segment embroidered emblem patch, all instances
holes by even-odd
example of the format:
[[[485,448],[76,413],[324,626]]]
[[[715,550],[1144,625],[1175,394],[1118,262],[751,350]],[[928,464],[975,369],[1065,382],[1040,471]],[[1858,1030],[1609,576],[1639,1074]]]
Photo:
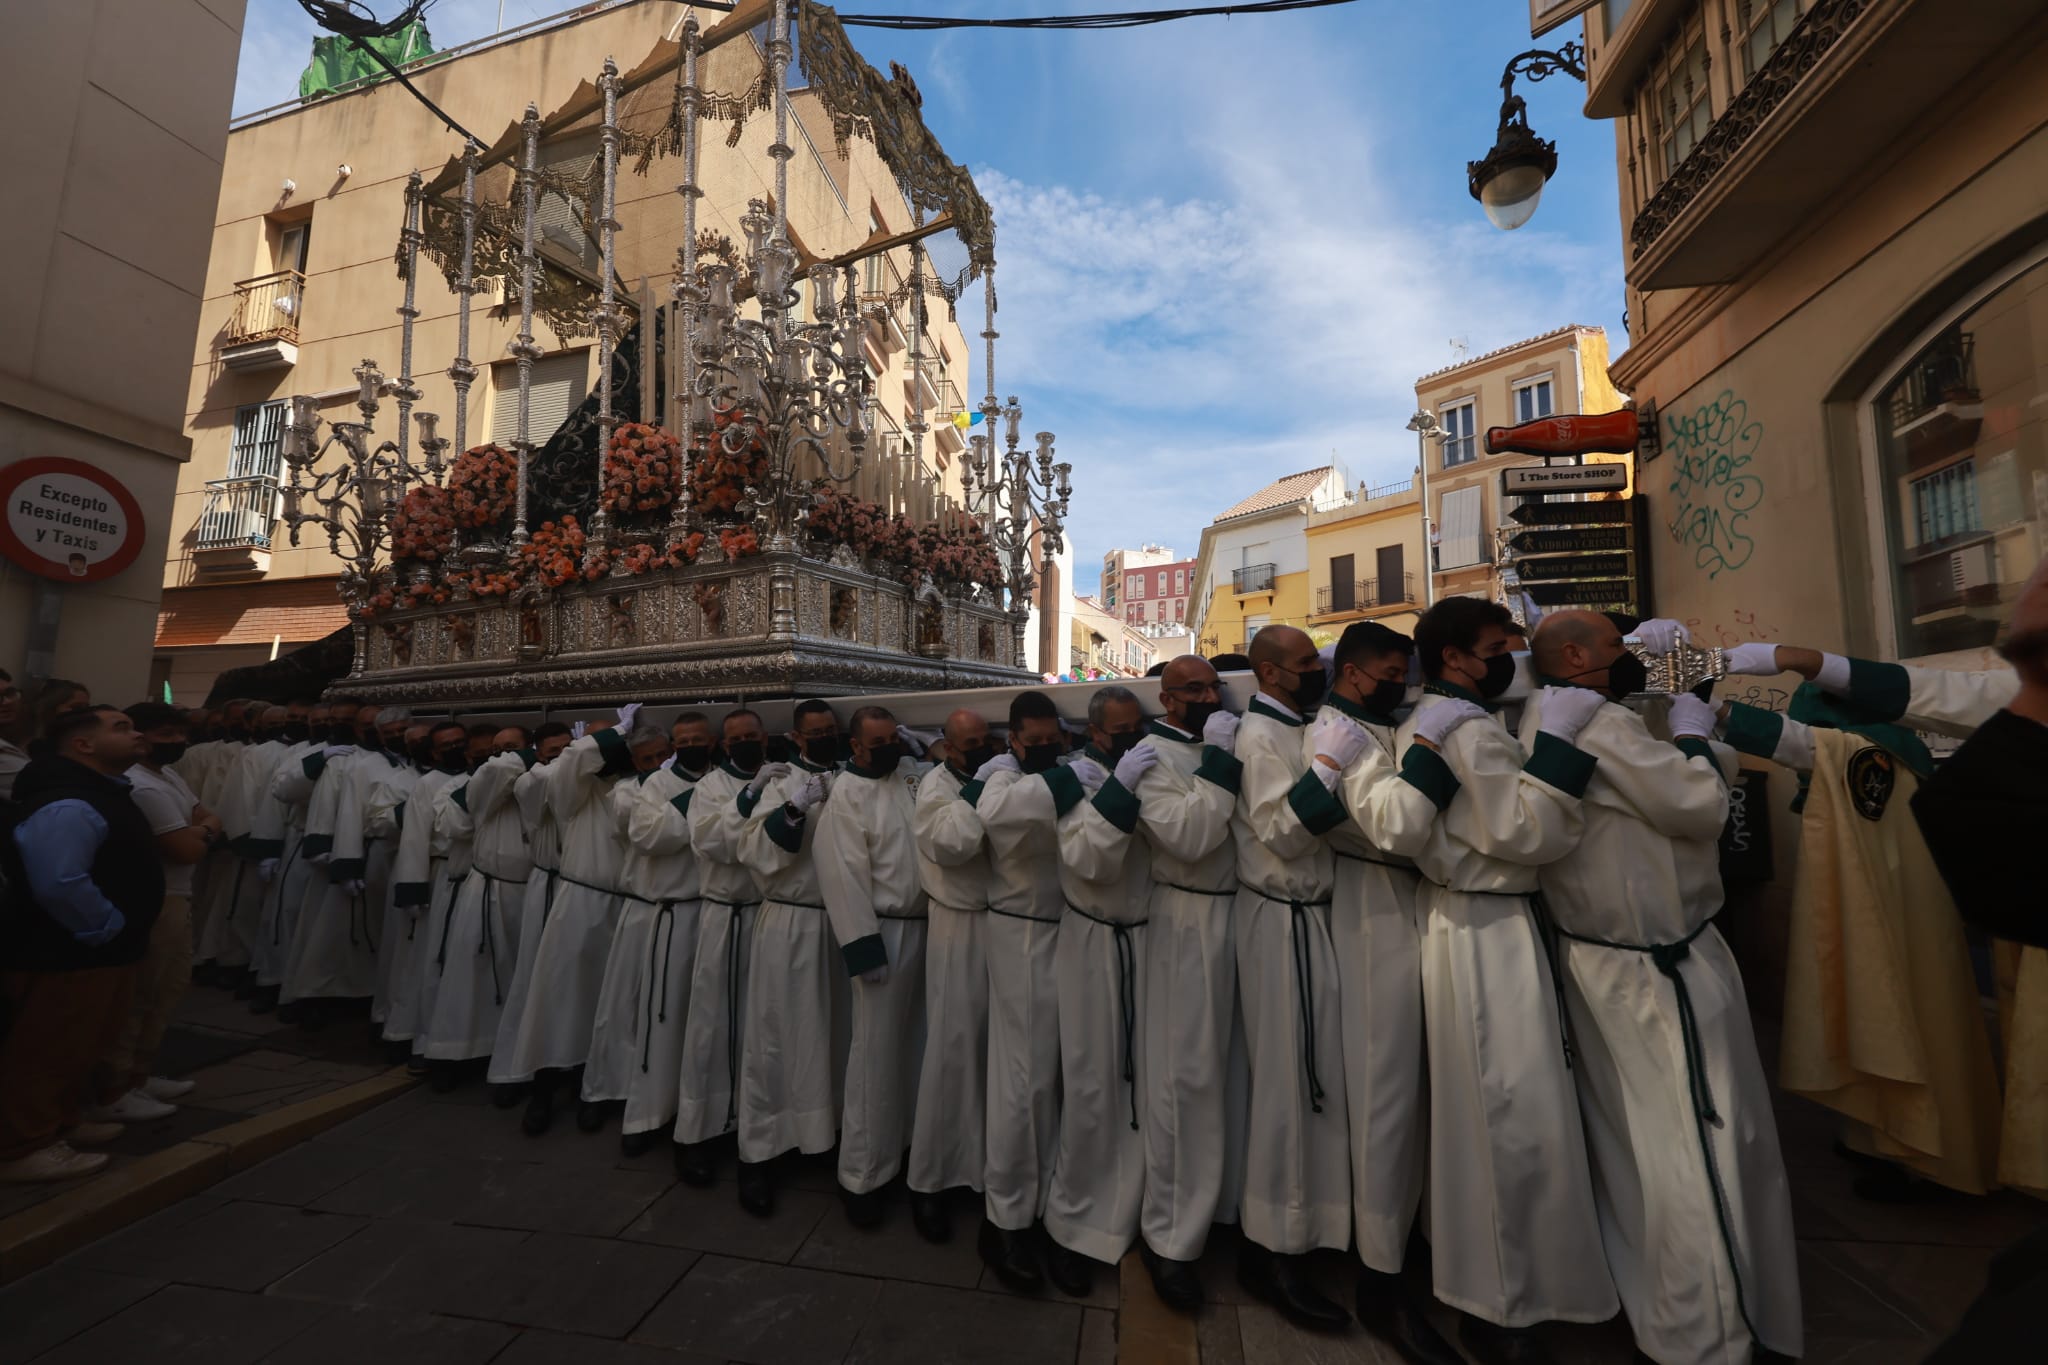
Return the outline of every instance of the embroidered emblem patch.
[[[1846,777],[1849,794],[1857,811],[1864,819],[1875,822],[1882,818],[1896,784],[1895,761],[1889,753],[1877,747],[1868,747],[1855,754],[1848,764]]]

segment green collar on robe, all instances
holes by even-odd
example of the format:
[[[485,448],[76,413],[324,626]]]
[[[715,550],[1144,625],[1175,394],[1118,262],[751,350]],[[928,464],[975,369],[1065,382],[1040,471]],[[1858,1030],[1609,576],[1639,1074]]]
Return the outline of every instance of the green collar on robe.
[[[1788,709],[1789,718],[1815,728],[1834,729],[1864,737],[1892,755],[1925,782],[1934,772],[1932,753],[1913,730],[1885,719],[1845,699],[1831,695],[1811,681],[1796,688]],[[1799,790],[1790,807],[1795,813],[1803,809],[1813,774],[1809,772],[1800,774]]]
[[[1487,700],[1476,693],[1458,685],[1440,680],[1434,680],[1425,684],[1424,691],[1429,694],[1455,699],[1467,701],[1480,706],[1490,713],[1498,711],[1498,704]]]
[[[1373,712],[1362,705],[1352,701],[1333,690],[1324,698],[1324,704],[1333,707],[1341,713],[1360,722],[1388,728],[1394,728],[1398,723],[1394,717]]]

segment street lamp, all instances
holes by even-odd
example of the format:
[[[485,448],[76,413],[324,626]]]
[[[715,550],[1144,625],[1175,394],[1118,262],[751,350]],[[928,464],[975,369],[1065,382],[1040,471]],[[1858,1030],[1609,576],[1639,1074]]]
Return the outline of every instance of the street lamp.
[[[1467,163],[1470,194],[1480,202],[1489,220],[1501,230],[1520,228],[1535,213],[1545,184],[1557,168],[1555,143],[1538,137],[1528,124],[1525,102],[1511,90],[1517,73],[1536,83],[1560,72],[1585,82],[1584,49],[1576,43],[1566,43],[1557,51],[1532,50],[1514,57],[1505,67],[1501,83],[1503,95],[1495,144],[1482,160]]]
[[[1440,427],[1434,414],[1425,409],[1419,409],[1406,424],[1406,429],[1417,433],[1420,482],[1420,496],[1424,535],[1425,585],[1425,608],[1435,605],[1434,578],[1437,570],[1436,547],[1432,542],[1432,523],[1428,493],[1429,441],[1435,437],[1440,447],[1447,434]]]

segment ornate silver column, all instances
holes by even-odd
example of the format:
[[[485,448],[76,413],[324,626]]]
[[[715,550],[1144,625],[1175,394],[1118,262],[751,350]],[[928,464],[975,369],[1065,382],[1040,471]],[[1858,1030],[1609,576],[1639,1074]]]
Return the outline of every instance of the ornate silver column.
[[[608,450],[616,422],[613,412],[612,367],[620,316],[615,291],[616,181],[620,133],[617,120],[618,67],[608,56],[598,81],[604,104],[601,132],[602,183],[599,227],[601,254],[600,304],[591,314],[597,337],[599,435],[595,475],[597,502],[588,531],[585,554],[586,565],[611,547],[613,540],[612,518],[604,503]]]
[[[467,449],[467,416],[470,390],[479,373],[470,356],[471,309],[475,289],[474,266],[477,212],[475,193],[481,148],[474,139],[468,139],[463,154],[463,178],[460,214],[462,229],[462,248],[458,284],[457,352],[447,371],[455,393],[455,426],[454,447],[458,454]],[[437,484],[440,480],[440,470],[436,462],[432,470]]]
[[[683,178],[677,189],[683,207],[683,235],[673,293],[677,306],[675,325],[667,343],[678,358],[678,391],[669,395],[670,423],[682,442],[682,455],[677,494],[671,510],[670,535],[675,540],[687,532],[692,521],[691,478],[699,429],[696,395],[696,326],[704,293],[697,275],[697,204],[703,193],[697,183],[700,93],[698,82],[700,31],[694,10],[686,11],[682,33],[684,60],[682,94]]]
[[[534,277],[538,262],[535,246],[537,201],[539,189],[538,154],[541,120],[536,105],[529,103],[522,121],[523,153],[518,175],[518,187],[521,198],[520,330],[510,348],[518,366],[515,449],[518,464],[513,545],[524,545],[528,540],[529,467],[533,448],[530,433],[530,391],[533,363],[542,353],[532,334]]]
[[[423,176],[416,168],[408,177],[405,189],[405,213],[400,240],[401,272],[403,279],[403,302],[397,311],[401,321],[401,352],[399,373],[388,389],[397,398],[397,455],[401,473],[410,481],[412,471],[408,455],[412,407],[424,394],[413,381],[414,331],[419,312],[416,306],[416,283],[419,254],[423,239],[421,228]]]

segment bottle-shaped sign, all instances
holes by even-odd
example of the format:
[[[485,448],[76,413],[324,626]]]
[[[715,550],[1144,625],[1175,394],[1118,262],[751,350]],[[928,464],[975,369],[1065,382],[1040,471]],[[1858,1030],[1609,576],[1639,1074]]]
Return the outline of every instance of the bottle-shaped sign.
[[[1634,408],[1626,408],[1600,415],[1571,414],[1546,417],[1510,427],[1492,427],[1485,432],[1485,448],[1488,454],[1517,453],[1549,457],[1602,453],[1624,454],[1636,452],[1639,439],[1639,416]]]

